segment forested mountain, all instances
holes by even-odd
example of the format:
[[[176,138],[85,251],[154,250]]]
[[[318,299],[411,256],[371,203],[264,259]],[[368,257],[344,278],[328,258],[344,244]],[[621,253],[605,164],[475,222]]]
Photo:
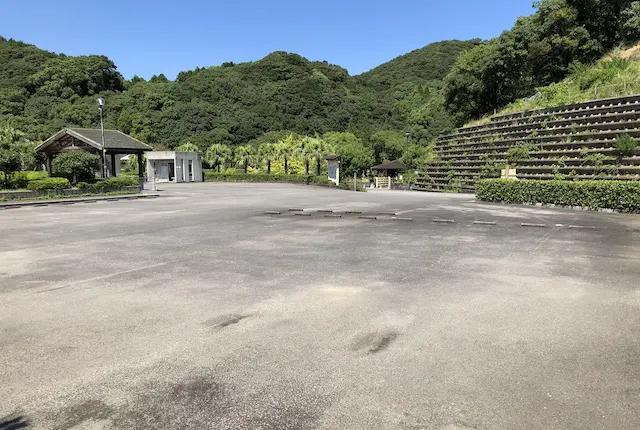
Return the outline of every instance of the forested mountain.
[[[427,84],[440,81],[448,74],[459,55],[464,51],[480,45],[481,41],[479,39],[470,41],[445,41],[433,43],[404,55],[400,56],[369,71],[355,77],[357,82],[367,87],[372,88],[383,93],[412,90],[414,86]]]
[[[535,95],[539,88],[560,81],[570,74],[582,70],[614,48],[640,39],[640,0],[539,0],[534,14],[519,19],[512,29],[489,41],[446,41],[433,44],[399,57],[354,78],[343,68],[323,62],[313,62],[295,54],[276,52],[258,61],[237,64],[229,63],[180,73],[174,82],[159,74],[148,81],[135,77],[129,81],[123,78],[112,61],[102,55],[73,57],[50,53],[20,42],[0,38],[0,125],[8,125],[23,131],[32,139],[42,139],[65,126],[95,127],[99,122],[94,99],[99,96],[107,100],[105,112],[106,126],[118,129],[159,147],[174,147],[187,141],[207,149],[213,142],[231,145],[266,142],[292,131],[305,136],[332,132],[353,132],[364,145],[400,148],[408,131],[413,144],[425,146],[440,132],[500,109],[519,98]]]
[[[243,144],[265,134],[285,130],[307,135],[322,134],[332,131],[352,131],[366,141],[377,131],[403,132],[414,126],[410,114],[431,96],[431,89],[437,88],[460,52],[474,46],[477,42],[440,42],[398,58],[358,77],[351,77],[345,69],[325,62],[312,62],[296,54],[275,52],[258,61],[238,64],[229,63],[180,73],[174,82],[159,74],[148,81],[136,77],[127,82],[118,72],[114,63],[104,56],[71,57],[50,53],[24,43],[0,38],[0,122],[24,131],[33,139],[42,139],[65,126],[96,126],[98,119],[95,98],[99,95],[107,100],[105,115],[106,126],[119,129],[152,144],[170,147],[189,141],[205,149],[212,143]]]

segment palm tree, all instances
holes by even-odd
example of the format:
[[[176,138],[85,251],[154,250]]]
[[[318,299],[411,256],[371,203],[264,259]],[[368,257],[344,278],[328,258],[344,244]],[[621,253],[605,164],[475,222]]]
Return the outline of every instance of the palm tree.
[[[234,154],[235,158],[235,162],[238,164],[243,164],[244,169],[244,173],[247,174],[250,160],[255,157],[255,151],[253,147],[249,145],[243,145],[235,148]]]
[[[177,147],[176,146],[176,151],[181,152],[200,152],[200,150],[198,146],[190,142],[191,141],[186,141],[186,142]]]
[[[229,147],[223,144],[212,144],[207,150],[203,158],[211,167],[219,169],[218,170],[220,173],[221,167],[229,163],[231,159],[232,153]]]
[[[306,175],[309,175],[309,168],[310,160],[312,157],[312,148],[314,144],[315,139],[306,136],[298,142],[295,148],[296,155],[297,155],[304,159]]]
[[[258,155],[259,159],[266,162],[267,166],[267,173],[270,174],[271,172],[271,162],[275,156],[275,148],[273,144],[268,143],[264,143],[259,146],[258,151]]]
[[[309,159],[314,159],[316,162],[316,176],[320,176],[321,172],[321,163],[325,156],[332,152],[331,146],[323,140],[317,137],[310,140],[312,140],[308,146],[307,151],[307,155]]]
[[[284,168],[285,174],[288,174],[288,162],[294,153],[295,138],[293,134],[289,134],[291,135],[275,144],[275,152],[277,157],[284,160]]]

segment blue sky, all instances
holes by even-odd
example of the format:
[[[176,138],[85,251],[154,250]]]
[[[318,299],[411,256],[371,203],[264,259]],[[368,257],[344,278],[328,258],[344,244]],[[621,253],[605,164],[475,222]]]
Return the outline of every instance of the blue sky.
[[[432,42],[449,39],[492,38],[512,26],[517,17],[533,13],[532,0],[386,0],[332,0],[316,1],[294,0],[154,0],[0,0],[0,35],[34,44],[44,49],[69,55],[100,54],[111,57],[125,77],[130,78],[135,74],[147,78],[162,72],[172,80],[178,72],[201,66],[218,65],[226,61],[240,62],[257,60],[276,50],[298,53],[312,60],[324,60],[347,68],[352,75],[359,74],[396,57]]]

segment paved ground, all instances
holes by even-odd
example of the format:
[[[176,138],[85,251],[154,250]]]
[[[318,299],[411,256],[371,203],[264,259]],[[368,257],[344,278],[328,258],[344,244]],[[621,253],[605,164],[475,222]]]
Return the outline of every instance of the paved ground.
[[[480,204],[472,196],[390,192],[357,193],[295,185],[194,184],[165,187],[163,199],[0,210],[0,422],[3,430],[27,421],[32,428],[207,429],[329,429],[640,428],[640,217]],[[363,211],[329,219],[322,213],[296,217],[288,208]],[[357,218],[390,211],[414,221]],[[543,224],[547,227],[522,227],[521,223]],[[264,215],[265,210],[281,211],[282,215]]]

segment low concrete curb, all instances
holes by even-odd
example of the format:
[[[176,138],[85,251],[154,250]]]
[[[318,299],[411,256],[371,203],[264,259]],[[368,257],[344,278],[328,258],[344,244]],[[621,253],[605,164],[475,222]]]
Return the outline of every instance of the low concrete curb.
[[[0,203],[0,209],[11,209],[13,208],[55,205],[57,204],[62,205],[69,205],[77,203],[94,203],[100,201],[108,201],[131,200],[151,198],[155,198],[160,197],[160,194],[152,193],[154,194],[137,194],[117,196],[102,196],[78,198],[43,200],[38,201],[18,202],[16,201],[8,203]]]

